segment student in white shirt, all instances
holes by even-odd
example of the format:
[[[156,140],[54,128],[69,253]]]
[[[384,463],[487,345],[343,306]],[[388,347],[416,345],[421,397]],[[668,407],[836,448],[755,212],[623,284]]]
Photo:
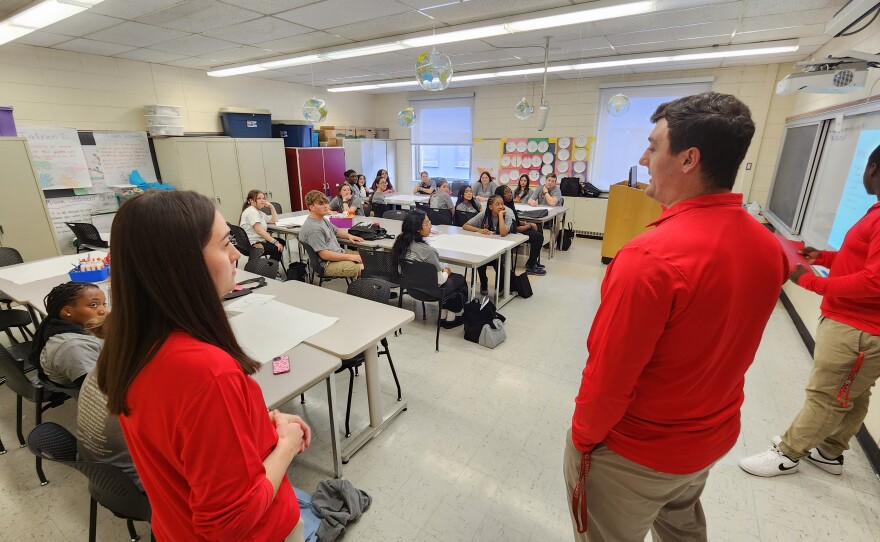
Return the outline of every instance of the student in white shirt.
[[[285,244],[283,240],[271,236],[267,229],[267,224],[274,224],[277,220],[277,214],[275,208],[267,199],[264,193],[258,190],[250,190],[243,206],[240,221],[240,227],[245,231],[252,246],[261,246],[265,255],[280,262]],[[268,216],[261,210],[265,208],[271,211],[272,215]]]

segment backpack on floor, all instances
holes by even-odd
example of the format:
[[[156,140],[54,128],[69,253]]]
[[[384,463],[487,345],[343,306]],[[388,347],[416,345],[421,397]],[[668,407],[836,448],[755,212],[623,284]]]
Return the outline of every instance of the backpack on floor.
[[[572,241],[575,235],[572,223],[568,221],[567,227],[564,229],[559,231],[557,235],[556,244],[557,251],[558,250],[566,251],[570,249]]]
[[[471,342],[479,343],[483,328],[493,322],[493,320],[498,319],[503,322],[506,319],[496,311],[494,303],[487,296],[482,302],[476,299],[472,300],[464,305],[464,338]]]
[[[532,296],[533,294],[529,279],[527,274],[523,273],[517,276],[514,271],[511,271],[510,278],[511,290],[517,293],[519,297],[528,298]]]

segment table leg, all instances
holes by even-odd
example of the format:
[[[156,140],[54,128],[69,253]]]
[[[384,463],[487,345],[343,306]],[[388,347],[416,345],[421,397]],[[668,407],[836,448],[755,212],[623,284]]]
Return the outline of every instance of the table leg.
[[[504,295],[503,300],[498,300],[496,293],[496,309],[502,307],[512,300],[513,297],[516,297],[516,294],[510,291],[510,281],[509,277],[511,272],[512,258],[512,249],[508,249],[503,256],[507,275],[505,278]],[[497,293],[497,282],[496,284],[496,291]]]
[[[391,423],[402,411],[406,410],[408,404],[404,401],[398,402],[396,407],[388,416],[384,416],[381,394],[381,385],[379,380],[378,357],[376,346],[372,345],[364,353],[365,360],[364,368],[367,390],[370,426],[353,438],[342,452],[342,462],[347,463],[354,454],[376,435]]]
[[[329,409],[329,416],[331,439],[331,444],[334,468],[334,475],[337,479],[342,478],[342,471],[340,451],[340,445],[338,433],[336,426],[336,413],[335,409],[336,399],[336,388],[334,374],[331,373],[326,380],[327,394]]]
[[[550,238],[548,259],[552,259],[554,254],[554,248],[556,237],[556,232],[558,215],[556,215],[551,222],[551,233]]]
[[[470,299],[472,300],[476,298],[477,293],[475,288],[475,284],[477,271],[477,267],[475,266],[471,268],[470,291]]]

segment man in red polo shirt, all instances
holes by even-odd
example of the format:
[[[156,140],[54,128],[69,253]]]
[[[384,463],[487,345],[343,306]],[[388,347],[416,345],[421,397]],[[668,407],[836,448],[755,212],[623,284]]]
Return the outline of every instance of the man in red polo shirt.
[[[827,278],[820,278],[801,266],[791,273],[791,280],[806,289],[824,296],[821,306],[822,317],[816,335],[813,368],[806,389],[806,402],[784,435],[772,438],[773,444],[768,451],[740,460],[740,467],[751,474],[766,477],[795,473],[802,458],[831,474],[840,475],[843,471],[843,452],[849,448],[849,442],[861,426],[868,410],[871,388],[880,376],[880,203],[875,203],[846,234],[839,252],[817,250],[808,246],[802,250],[808,261],[831,268]],[[880,197],[880,145],[869,156],[863,176],[863,184],[868,194]]]
[[[765,326],[788,274],[787,259],[775,238],[742,208],[742,195],[730,192],[755,130],[748,108],[733,96],[709,92],[661,104],[651,118],[655,125],[640,163],[648,168],[651,179],[646,194],[663,205],[664,211],[651,230],[625,244],[608,267],[601,289],[601,301],[587,341],[589,353],[566,444],[564,470],[576,539],[594,541],[642,540],[650,529],[654,540],[707,540],[705,520],[699,499],[711,466],[733,446],[739,434],[744,375],[753,360]]]

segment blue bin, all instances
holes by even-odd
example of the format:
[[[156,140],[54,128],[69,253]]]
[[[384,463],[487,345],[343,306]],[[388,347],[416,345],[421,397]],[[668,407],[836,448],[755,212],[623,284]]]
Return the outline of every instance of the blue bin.
[[[225,134],[231,137],[242,138],[268,138],[272,137],[271,114],[269,110],[255,109],[224,108],[220,110],[221,123]]]
[[[107,266],[99,270],[89,271],[72,271],[68,272],[71,282],[87,282],[94,283],[101,282],[108,279],[110,275],[110,266]]]
[[[282,122],[272,124],[272,136],[276,138],[280,138],[284,139],[284,147],[312,147],[313,135],[313,129],[311,124],[305,122],[301,124],[282,121]]]

